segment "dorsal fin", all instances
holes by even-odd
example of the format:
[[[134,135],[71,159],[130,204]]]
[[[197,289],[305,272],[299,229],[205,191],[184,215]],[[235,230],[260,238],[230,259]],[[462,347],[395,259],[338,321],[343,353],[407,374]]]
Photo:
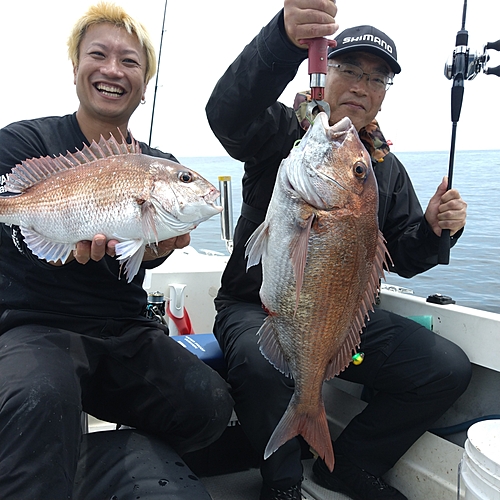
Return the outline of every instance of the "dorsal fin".
[[[141,154],[141,149],[139,143],[135,140],[130,132],[131,143],[128,144],[120,129],[118,128],[122,141],[120,144],[111,133],[110,138],[106,140],[102,135],[98,144],[93,140],[90,146],[85,145],[81,150],[56,157],[49,156],[29,159],[14,167],[9,175],[6,184],[7,190],[12,193],[22,193],[32,186],[44,180],[57,173],[104,158],[129,154]]]

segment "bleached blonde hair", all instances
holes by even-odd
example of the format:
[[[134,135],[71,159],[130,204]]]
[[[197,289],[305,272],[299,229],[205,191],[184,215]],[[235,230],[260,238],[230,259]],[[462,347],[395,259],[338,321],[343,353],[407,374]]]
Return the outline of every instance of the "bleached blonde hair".
[[[146,60],[145,83],[147,84],[156,72],[157,67],[156,58],[156,53],[149,34],[145,27],[140,23],[127,14],[123,8],[112,3],[104,2],[100,2],[92,7],[76,22],[72,30],[67,43],[68,47],[68,55],[74,67],[78,67],[79,63],[79,53],[81,42],[89,26],[101,23],[110,23],[118,27],[126,29],[128,33],[136,35],[146,54]]]

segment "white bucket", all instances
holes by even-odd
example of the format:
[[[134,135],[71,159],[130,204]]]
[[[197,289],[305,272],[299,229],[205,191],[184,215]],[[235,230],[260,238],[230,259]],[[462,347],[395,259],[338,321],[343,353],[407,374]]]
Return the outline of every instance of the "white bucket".
[[[460,488],[465,495],[465,500],[500,500],[500,420],[486,420],[475,424],[470,427],[467,433],[468,438],[465,443],[465,449],[461,465],[461,473]]]

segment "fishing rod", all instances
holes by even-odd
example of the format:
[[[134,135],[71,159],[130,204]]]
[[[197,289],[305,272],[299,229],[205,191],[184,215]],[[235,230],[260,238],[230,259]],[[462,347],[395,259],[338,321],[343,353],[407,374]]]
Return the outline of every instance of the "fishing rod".
[[[160,66],[162,45],[163,41],[163,37],[165,30],[165,25],[167,4],[167,0],[165,0],[163,19],[159,50],[158,55],[157,67],[155,85],[153,101],[152,110],[150,129],[148,145],[151,146],[154,117],[157,92],[158,88],[159,70]]]
[[[233,225],[233,216],[231,190],[231,176],[219,176],[219,188],[221,195],[221,205],[223,206],[223,210],[221,214],[221,238],[225,241],[227,250],[230,254],[232,253],[234,232]],[[163,36],[165,32],[165,25],[167,5],[167,0],[165,0],[162,28],[158,55],[156,77],[153,102],[152,109],[150,129],[148,145],[151,146],[157,91],[158,89],[159,73],[163,40]]]
[[[451,93],[451,108],[452,132],[448,173],[448,184],[447,188],[449,191],[452,187],[457,124],[459,120],[463,99],[465,80],[472,80],[478,73],[482,71],[486,74],[493,74],[500,77],[500,66],[493,68],[486,68],[486,64],[489,60],[488,49],[500,51],[500,39],[496,42],[486,44],[481,55],[471,54],[468,45],[468,33],[465,26],[467,7],[467,0],[464,0],[462,20],[462,25],[456,36],[456,41],[451,64],[445,64],[444,74],[449,80],[453,79],[453,83]],[[450,242],[450,229],[443,229],[440,240],[438,255],[438,264],[449,264]]]

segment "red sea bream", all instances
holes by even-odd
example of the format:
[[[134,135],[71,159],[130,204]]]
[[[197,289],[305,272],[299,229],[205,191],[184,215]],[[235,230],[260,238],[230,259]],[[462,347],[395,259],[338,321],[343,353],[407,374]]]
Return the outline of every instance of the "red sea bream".
[[[301,141],[281,164],[266,219],[247,242],[247,268],[262,260],[263,280],[260,292],[261,302],[269,314],[258,332],[261,352],[277,369],[294,379],[295,387],[289,406],[268,442],[263,458],[267,458],[283,444],[300,433],[332,470],[335,463],[321,391],[323,382],[335,376],[347,367],[360,341],[360,333],[377,294],[387,255],[383,237],[377,226],[378,189],[370,158],[349,118],[345,118],[333,126],[329,126],[326,114],[320,113]]]
[[[39,258],[54,262],[65,262],[80,240],[91,240],[97,234],[104,234],[109,239],[117,239],[116,252],[118,260],[125,265],[126,278],[131,281],[138,272],[146,245],[187,233],[212,216],[221,212],[222,208],[214,204],[220,193],[215,187],[198,174],[186,167],[166,159],[142,155],[137,141],[119,143],[112,137],[71,154],[27,160],[12,169],[6,184],[7,192],[13,195],[0,197],[0,222],[19,226],[28,248]]]

